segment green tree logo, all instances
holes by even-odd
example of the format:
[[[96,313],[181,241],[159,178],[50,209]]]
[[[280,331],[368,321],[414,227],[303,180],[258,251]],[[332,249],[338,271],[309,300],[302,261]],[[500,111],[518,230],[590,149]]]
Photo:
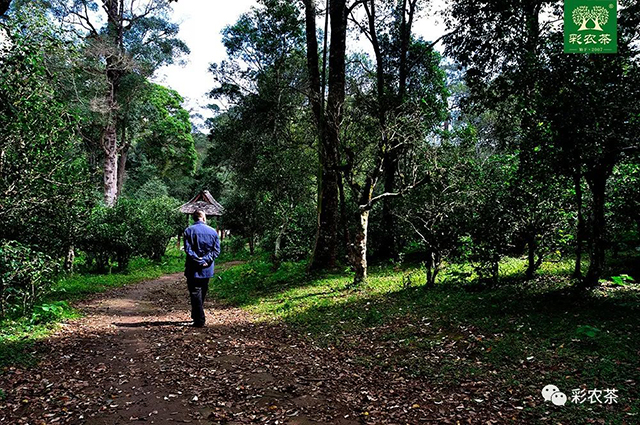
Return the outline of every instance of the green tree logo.
[[[604,31],[601,26],[606,24],[609,19],[609,12],[605,7],[599,6],[594,6],[590,8],[587,6],[579,6],[572,11],[572,18],[574,23],[579,26],[578,31],[592,30],[599,31]],[[589,28],[586,26],[590,21],[593,22],[593,27]]]
[[[617,53],[617,3],[613,0],[564,0],[564,53]]]

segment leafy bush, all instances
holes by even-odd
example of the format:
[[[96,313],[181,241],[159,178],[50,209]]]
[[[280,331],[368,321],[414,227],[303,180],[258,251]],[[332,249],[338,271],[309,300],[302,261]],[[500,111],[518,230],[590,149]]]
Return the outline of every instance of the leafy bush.
[[[225,241],[225,250],[232,254],[237,254],[242,253],[245,249],[246,243],[246,238],[240,237],[242,236],[233,235],[228,237]]]
[[[81,247],[87,254],[89,261],[99,270],[106,270],[116,261],[120,270],[126,269],[132,256],[138,255],[158,261],[164,253],[171,237],[182,231],[184,218],[178,210],[179,202],[171,198],[164,197],[148,200],[120,199],[112,209],[101,205],[93,209],[91,221],[87,228],[87,232],[81,243]]]
[[[63,42],[63,35],[47,19],[46,14],[36,8],[27,7],[3,23],[2,37],[5,41],[0,43],[0,240],[15,240],[55,257],[64,255],[75,242],[75,237],[85,215],[91,192],[89,169],[81,138],[76,132],[81,118],[73,108],[65,102],[65,94],[55,83],[58,70],[46,61],[74,55],[71,44]]]
[[[31,309],[35,302],[45,294],[50,287],[53,276],[56,271],[56,263],[48,256],[32,249],[15,241],[2,241],[0,245],[0,313],[2,317],[15,313],[23,314]]]
[[[159,197],[164,197],[168,196],[168,189],[166,184],[162,180],[157,177],[152,177],[139,188],[135,193],[135,197],[139,199],[153,199]]]
[[[171,238],[179,234],[184,230],[185,224],[184,215],[177,211],[181,203],[173,198],[165,197],[148,200],[142,203],[140,213],[139,222],[142,228],[141,237],[138,247],[138,254],[154,260],[160,260]]]
[[[31,319],[31,323],[35,325],[40,324],[52,322],[58,320],[64,316],[65,310],[69,308],[68,302],[62,301],[55,301],[57,302],[48,303],[37,305],[33,308]]]
[[[92,209],[91,220],[81,241],[81,248],[87,253],[87,257],[90,263],[95,263],[95,267],[100,271],[106,270],[113,261],[117,262],[120,269],[125,269],[131,257],[134,253],[136,241],[134,229],[137,225],[135,218],[137,206],[128,200],[121,200],[112,208],[101,206]]]

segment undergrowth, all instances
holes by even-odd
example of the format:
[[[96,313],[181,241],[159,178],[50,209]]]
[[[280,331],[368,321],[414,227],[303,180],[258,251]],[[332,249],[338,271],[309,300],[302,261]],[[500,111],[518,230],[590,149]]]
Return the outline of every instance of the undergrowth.
[[[476,285],[472,267],[462,264],[448,265],[435,288],[427,289],[424,285],[424,271],[418,266],[388,266],[372,267],[367,284],[352,288],[350,272],[312,276],[306,275],[306,263],[284,263],[277,269],[264,257],[222,272],[214,282],[212,288],[218,297],[256,313],[264,321],[283,321],[321,345],[347,350],[369,347],[355,359],[363,364],[406,371],[407,375],[424,379],[434,386],[456,386],[467,380],[492,380],[496,391],[521,397],[525,416],[533,418],[548,417],[557,423],[582,423],[589,420],[604,420],[608,423],[630,423],[632,418],[640,413],[636,375],[640,363],[639,316],[640,286],[630,281],[617,279],[603,280],[603,288],[581,294],[573,292],[573,261],[567,260],[544,263],[535,280],[524,281],[525,260],[508,258],[500,264],[501,278],[497,285],[489,288]],[[572,404],[571,408],[554,410],[539,402],[541,389],[550,382],[562,388],[570,398],[571,390],[579,388],[600,389],[615,388],[620,396],[617,405],[591,405]],[[380,356],[379,347],[384,340],[396,342],[399,351]],[[611,273],[628,276],[623,269]]]

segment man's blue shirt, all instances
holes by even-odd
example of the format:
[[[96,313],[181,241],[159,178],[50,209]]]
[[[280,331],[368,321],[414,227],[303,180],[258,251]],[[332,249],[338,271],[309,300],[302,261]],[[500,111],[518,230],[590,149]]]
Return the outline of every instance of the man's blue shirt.
[[[214,261],[218,256],[220,252],[220,244],[218,235],[216,230],[201,221],[197,221],[187,228],[184,233],[184,249],[186,254],[185,273],[185,277],[202,278],[211,278],[214,274]],[[203,266],[207,263],[207,267]]]

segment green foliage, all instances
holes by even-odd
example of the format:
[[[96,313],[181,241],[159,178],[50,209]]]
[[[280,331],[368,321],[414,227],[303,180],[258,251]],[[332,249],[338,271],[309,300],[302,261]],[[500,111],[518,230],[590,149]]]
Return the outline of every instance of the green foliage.
[[[89,171],[76,131],[79,122],[69,106],[64,103],[57,88],[51,81],[51,71],[47,66],[47,56],[72,54],[62,42],[59,34],[35,7],[10,18],[7,25],[7,39],[0,51],[0,206],[0,239],[10,239],[33,245],[55,257],[65,253],[68,246],[73,245],[82,222],[83,210],[90,201]]]
[[[161,197],[168,197],[168,187],[160,178],[156,177],[152,177],[143,184],[135,193],[134,198],[146,200]]]
[[[515,217],[516,233],[533,251],[528,255],[531,259],[558,245],[555,241],[572,232],[566,225],[572,221],[571,213],[559,213],[568,203],[557,195],[565,191],[568,185],[581,185],[584,177],[591,193],[590,250],[590,270],[582,286],[594,285],[603,271],[608,228],[616,232],[615,249],[628,249],[627,239],[636,237],[634,222],[625,213],[616,218],[612,213],[609,223],[604,218],[605,200],[608,190],[618,191],[613,185],[607,187],[607,182],[619,162],[625,162],[627,167],[636,162],[638,122],[637,112],[640,101],[638,62],[640,51],[635,41],[640,18],[635,2],[623,1],[619,10],[619,53],[615,55],[568,55],[563,53],[562,26],[548,27],[539,19],[546,14],[562,19],[561,3],[458,0],[450,4],[447,11],[449,29],[457,28],[447,38],[447,52],[465,68],[465,80],[468,90],[460,103],[464,112],[474,117],[485,143],[518,157],[519,194],[512,199],[520,204],[519,215]],[[574,240],[577,246],[586,236],[582,228]],[[532,275],[538,260],[532,260],[527,274]],[[621,201],[609,204],[622,212]],[[616,184],[624,181],[617,175]]]
[[[299,90],[305,67],[303,51],[304,41],[299,11],[291,1],[270,0],[241,16],[235,24],[227,27],[223,33],[229,59],[209,68],[217,82],[211,96],[230,102],[233,106],[210,121],[211,143],[202,175],[215,184],[225,178],[220,200],[225,207],[224,227],[231,230],[234,236],[244,238],[253,253],[257,242],[279,259],[301,258],[307,255],[313,242],[316,186],[315,180],[317,153],[309,144],[308,130],[311,124],[303,111],[306,99]]]
[[[90,263],[94,263],[96,268],[103,271],[110,267],[116,261],[120,270],[125,270],[133,256],[140,255],[158,261],[164,253],[171,238],[183,230],[184,224],[184,218],[178,210],[179,202],[171,198],[158,198],[147,200],[141,200],[121,198],[115,206],[110,208],[102,206],[94,208],[90,221],[80,247],[86,253]]]
[[[85,274],[78,274],[63,276],[53,284],[51,299],[60,300],[73,300],[81,298],[87,295],[102,292],[111,288],[115,288],[159,277],[165,274],[184,271],[184,255],[172,242],[160,261],[153,261],[146,258],[138,257],[132,258],[126,271],[108,274],[96,274],[87,269]]]
[[[303,278],[299,274],[305,263],[287,265],[275,281],[270,266],[260,259],[221,272],[212,284],[212,291],[220,297],[260,315],[263,320],[281,320],[319,344],[340,351],[358,350],[359,362],[421,380],[436,386],[459,388],[460,382],[475,382],[488,379],[494,389],[513,393],[522,398],[534,395],[532,388],[538,391],[550,381],[563,382],[566,388],[597,387],[603,382],[630,396],[628,404],[637,410],[637,390],[628,377],[633,375],[638,363],[639,341],[635,337],[639,324],[636,309],[638,298],[637,288],[609,290],[591,294],[577,302],[569,292],[571,264],[566,264],[566,270],[559,272],[555,263],[543,262],[541,268],[551,273],[529,284],[494,288],[478,294],[452,282],[429,291],[422,290],[423,278],[410,287],[403,286],[403,277],[408,270],[422,276],[421,270],[413,267],[403,271],[389,267],[372,268],[367,286],[357,290],[347,289],[352,278],[346,273]],[[551,414],[564,423],[581,423],[593,417],[593,411],[578,409],[559,409]],[[547,405],[541,402],[527,409],[525,422],[534,422],[550,414]],[[613,423],[627,417],[622,411],[602,410]],[[370,355],[357,349],[363,345],[372,349]],[[455,268],[472,268],[460,262]],[[438,351],[438,356],[426,355]]]
[[[419,250],[413,249],[414,258],[419,258],[426,266],[428,285],[434,285],[441,262],[450,256],[468,256],[471,252],[465,251],[463,239],[472,226],[468,226],[474,200],[470,193],[475,192],[475,165],[466,148],[450,144],[445,144],[425,149],[425,161],[429,178],[427,183],[411,192],[403,201],[396,213],[402,220],[410,225],[410,229],[418,238]],[[406,249],[412,248],[410,243]],[[420,257],[414,257],[418,252]]]
[[[47,293],[51,285],[56,268],[50,257],[14,241],[1,241],[0,246],[0,318],[8,316],[25,314],[30,311],[34,304]]]
[[[179,212],[180,202],[172,198],[164,197],[166,198],[156,198],[142,203],[139,218],[142,223],[141,233],[139,236],[138,254],[154,260],[160,260],[162,256],[165,252],[168,244],[172,237],[182,233],[184,229],[184,215]]]
[[[145,156],[148,161],[156,167],[158,177],[169,177],[181,174],[192,175],[195,171],[197,156],[191,131],[192,129],[188,112],[181,106],[183,99],[177,92],[156,84],[151,84],[148,95],[144,98],[144,109],[143,116],[135,118],[146,122],[138,132],[136,150]]]
[[[507,201],[511,177],[515,172],[517,164],[516,159],[511,155],[494,155],[484,160],[480,159],[476,164],[475,183],[472,190],[474,194],[470,199],[470,217],[467,230],[472,242],[470,259],[473,263],[480,278],[488,282],[495,283],[498,278],[500,259],[509,252],[510,245],[513,235],[513,212]]]
[[[66,301],[56,301],[34,306],[31,318],[31,323],[35,325],[57,321],[58,321],[65,316],[65,312],[70,308]]]
[[[224,245],[227,251],[232,254],[239,254],[245,252],[246,240],[244,237],[241,237],[232,235],[224,240]]]
[[[610,227],[610,239],[611,247],[615,253],[634,250],[640,246],[640,163],[637,158],[628,158],[613,169],[612,175],[608,182],[609,194],[606,207],[607,221]]]
[[[616,285],[621,286],[625,286],[631,283],[634,283],[635,281],[632,277],[627,274],[621,274],[623,275],[615,276],[611,276],[611,281]]]
[[[576,336],[580,337],[595,338],[601,333],[601,330],[592,326],[588,325],[582,325],[577,327],[576,332]]]

